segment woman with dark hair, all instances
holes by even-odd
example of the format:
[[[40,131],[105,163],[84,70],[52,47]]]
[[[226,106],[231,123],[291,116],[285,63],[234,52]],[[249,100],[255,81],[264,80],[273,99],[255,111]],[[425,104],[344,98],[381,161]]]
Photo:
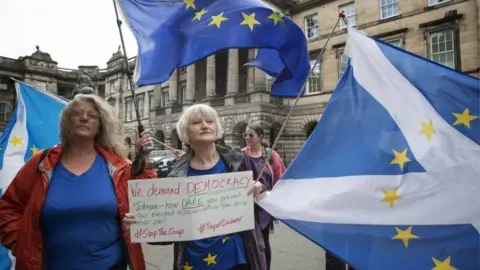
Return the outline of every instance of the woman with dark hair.
[[[262,140],[264,136],[264,130],[260,125],[254,124],[249,124],[246,128],[244,135],[247,145],[247,146],[241,150],[246,153],[247,157],[255,164],[257,170],[261,172],[266,163],[266,166],[259,180],[270,191],[283,174],[285,170],[285,166],[277,152],[270,149],[266,143]],[[268,270],[270,269],[271,261],[271,251],[269,237],[270,232],[273,231],[273,219],[267,212],[257,205],[255,205],[255,211],[260,224],[265,244],[266,250],[265,249]]]

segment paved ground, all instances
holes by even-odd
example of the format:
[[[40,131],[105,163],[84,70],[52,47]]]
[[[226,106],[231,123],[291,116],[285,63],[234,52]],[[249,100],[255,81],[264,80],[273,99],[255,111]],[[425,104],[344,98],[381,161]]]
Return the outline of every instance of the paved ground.
[[[323,250],[319,247],[313,244],[302,236],[284,225],[280,223],[275,225],[275,233],[271,237],[273,253],[273,265],[272,270],[288,270],[292,269],[301,270],[324,270],[325,258]],[[147,270],[172,270],[172,247],[147,246],[144,248],[147,262]]]

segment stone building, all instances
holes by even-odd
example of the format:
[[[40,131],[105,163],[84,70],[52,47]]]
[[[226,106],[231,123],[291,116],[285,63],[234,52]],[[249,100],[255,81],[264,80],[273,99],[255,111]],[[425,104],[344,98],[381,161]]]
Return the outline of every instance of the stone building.
[[[312,65],[336,22],[339,11],[344,10],[349,24],[375,37],[442,64],[474,76],[480,76],[480,0],[339,0],[335,1],[321,0],[268,0],[271,5],[294,20],[304,31],[308,39]],[[235,50],[222,51],[185,68],[177,69],[166,83],[143,87],[135,90],[143,125],[151,130],[158,140],[174,148],[182,147],[174,127],[184,108],[196,103],[206,103],[216,108],[220,115],[225,131],[224,141],[230,144],[242,146],[244,142],[242,135],[247,124],[252,122],[260,124],[265,128],[265,141],[272,143],[294,100],[270,97],[272,79],[260,70],[243,65],[255,57],[255,50]],[[118,119],[126,125],[123,130],[126,136],[133,138],[137,122],[122,53],[118,51],[108,60],[106,69],[79,66],[79,70],[66,70],[58,67],[51,57],[37,48],[37,53],[17,59],[0,58],[0,124],[8,118],[14,99],[13,83],[7,77],[14,77],[69,98],[79,73],[84,72],[91,77],[99,92],[115,109]],[[317,66],[308,82],[305,93],[296,106],[276,149],[287,163],[292,160],[316,125],[345,68],[347,58],[342,55],[347,36],[345,26],[342,22],[334,31],[331,39]],[[130,59],[129,68],[133,68],[134,59]],[[161,144],[157,144],[156,149],[165,149]]]

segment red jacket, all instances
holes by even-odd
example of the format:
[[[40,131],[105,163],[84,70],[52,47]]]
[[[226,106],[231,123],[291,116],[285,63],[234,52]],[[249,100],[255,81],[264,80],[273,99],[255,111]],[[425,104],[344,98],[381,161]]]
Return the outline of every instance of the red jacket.
[[[49,184],[49,176],[60,159],[62,150],[58,145],[50,150],[40,165],[39,163],[41,152],[37,152],[19,171],[0,200],[0,230],[1,244],[10,249],[14,246],[13,252],[16,257],[16,270],[42,270],[43,239],[40,223],[40,217]],[[132,163],[97,146],[97,151],[105,158],[109,167],[109,172],[112,176],[118,203],[119,214],[121,218],[129,211],[127,180],[132,179],[130,172]],[[145,270],[145,264],[141,244],[131,243],[129,231],[122,226],[123,234],[129,254],[130,267],[136,270]],[[142,175],[133,178],[142,179],[157,178],[153,169],[146,169]]]

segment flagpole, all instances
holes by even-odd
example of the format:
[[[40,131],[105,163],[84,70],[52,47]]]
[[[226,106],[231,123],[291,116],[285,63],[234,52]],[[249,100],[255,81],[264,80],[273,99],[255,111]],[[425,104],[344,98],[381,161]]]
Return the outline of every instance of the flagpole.
[[[132,77],[133,72],[131,72],[128,66],[128,59],[121,26],[122,22],[119,17],[116,0],[113,0],[113,2],[116,18],[118,28],[122,46],[123,52],[123,57],[125,64],[127,76],[129,82],[135,111],[138,125],[138,133],[139,135],[145,130],[141,121],[140,114],[138,106],[138,101],[137,101],[134,89],[134,85]],[[146,164],[146,160],[144,154],[149,152],[153,149],[149,148],[143,148],[143,146],[141,150],[136,153],[136,157],[132,163],[132,168],[131,172],[132,176],[136,176],[140,174],[144,171]]]
[[[13,77],[10,77],[10,79],[16,82],[21,83],[22,83],[35,89],[39,88],[38,87],[27,83],[19,80]],[[152,137],[152,140],[169,149],[173,151],[177,150],[162,142]],[[54,96],[67,102],[68,102],[72,101],[62,96],[53,93],[47,92],[50,94]],[[123,123],[117,119],[114,119],[121,125],[129,129],[136,131],[136,129],[127,125]]]
[[[272,150],[274,150],[280,138],[286,127],[286,124],[289,119],[290,118],[294,108],[296,107],[298,101],[303,94],[307,83],[312,75],[322,56],[332,35],[339,23],[341,19],[346,23],[347,21],[345,17],[344,11],[339,13],[338,18],[327,39],[324,45],[318,55],[313,66],[310,71],[309,75],[304,82],[302,87],[294,101],[294,102],[287,115],[274,141],[271,147]],[[258,181],[262,175],[268,163],[269,162],[264,162],[262,169],[258,175],[256,181]],[[272,152],[271,150],[266,159],[267,161],[271,158]]]

